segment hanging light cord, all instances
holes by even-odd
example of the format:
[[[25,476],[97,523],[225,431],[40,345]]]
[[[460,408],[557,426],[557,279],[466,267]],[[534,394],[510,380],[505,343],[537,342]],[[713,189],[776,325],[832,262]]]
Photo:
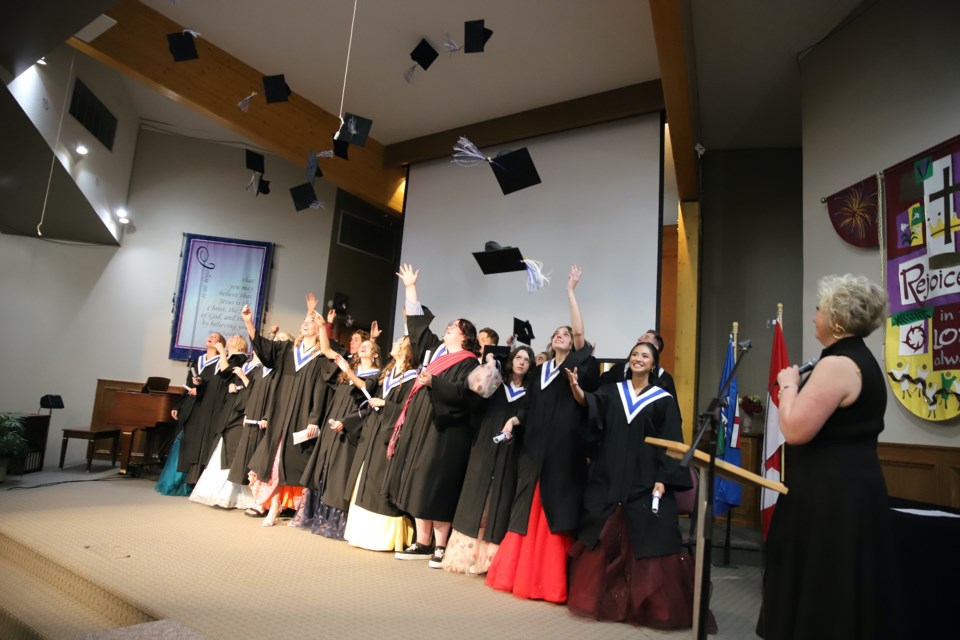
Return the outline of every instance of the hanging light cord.
[[[42,237],[42,233],[41,228],[44,222],[52,181],[52,177],[57,159],[56,151],[60,141],[62,125],[67,108],[67,95],[69,88],[69,84],[73,71],[75,59],[75,53],[71,58],[71,62],[68,74],[63,105],[60,116],[56,138],[52,151],[51,163],[41,212],[41,217],[36,229],[38,237]]]
[[[353,16],[352,17],[350,33],[344,76],[339,114],[342,123],[343,106],[344,104],[347,78],[352,44],[357,7],[357,0],[354,0]]]

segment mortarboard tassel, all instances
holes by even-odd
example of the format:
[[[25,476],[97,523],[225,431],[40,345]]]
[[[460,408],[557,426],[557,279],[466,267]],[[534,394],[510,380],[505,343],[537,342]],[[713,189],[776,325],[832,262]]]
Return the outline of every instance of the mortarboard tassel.
[[[328,159],[334,157],[334,152],[331,148],[330,150],[326,150],[319,152],[315,154],[317,158],[326,158]]]
[[[441,44],[447,49],[450,54],[456,53],[461,51],[461,47],[451,38],[449,33],[446,34],[446,40]]]
[[[245,190],[250,190],[254,185],[257,180],[258,176],[258,172],[254,172],[245,188]]]
[[[259,95],[257,91],[252,91],[248,96],[240,100],[237,104],[238,109],[242,112],[246,113],[248,109],[253,98]]]
[[[358,132],[356,118],[352,116],[346,121],[346,126],[348,131],[351,136],[356,136]]]
[[[404,78],[407,83],[411,83],[415,72],[418,66],[419,65],[415,64],[408,69],[404,72]]]
[[[471,141],[464,136],[461,136],[453,147],[454,153],[452,162],[464,167],[470,167],[484,162],[491,163],[491,159],[483,154]]]
[[[529,293],[532,293],[550,282],[549,274],[543,273],[543,263],[532,259],[522,260],[526,268],[527,274],[527,289]]]
[[[309,208],[314,209],[325,210],[325,203],[321,201],[317,200],[315,200],[309,204]]]
[[[187,28],[182,31],[184,35],[188,34],[194,38],[199,38],[202,34],[192,29]]]

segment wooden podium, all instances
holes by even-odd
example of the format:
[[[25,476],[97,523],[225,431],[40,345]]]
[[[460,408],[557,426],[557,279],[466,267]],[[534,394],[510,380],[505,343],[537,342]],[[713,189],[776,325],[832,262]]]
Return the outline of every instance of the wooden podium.
[[[701,480],[698,484],[696,545],[695,572],[695,585],[693,611],[693,638],[705,637],[705,633],[699,634],[701,628],[700,613],[703,582],[709,570],[704,561],[705,543],[704,532],[706,528],[710,486],[701,473]],[[754,486],[760,489],[769,489],[785,495],[788,491],[787,487],[779,482],[773,481],[717,458],[714,462],[715,474],[743,485]],[[680,460],[687,453],[690,447],[684,443],[651,437],[647,437],[644,441],[651,445],[664,448],[669,456]],[[696,449],[691,462],[702,470],[710,465],[711,457],[708,453]]]

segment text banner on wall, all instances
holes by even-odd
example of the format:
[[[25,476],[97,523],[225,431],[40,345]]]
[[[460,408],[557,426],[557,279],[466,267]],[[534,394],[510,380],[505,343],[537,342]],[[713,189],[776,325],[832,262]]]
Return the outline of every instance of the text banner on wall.
[[[213,332],[218,332],[227,337],[234,334],[246,335],[246,330],[240,316],[242,305],[249,304],[254,313],[254,325],[259,326],[262,318],[273,248],[272,243],[188,234],[184,234],[180,273],[178,284],[169,357],[173,360],[186,361],[204,347],[206,337]]]

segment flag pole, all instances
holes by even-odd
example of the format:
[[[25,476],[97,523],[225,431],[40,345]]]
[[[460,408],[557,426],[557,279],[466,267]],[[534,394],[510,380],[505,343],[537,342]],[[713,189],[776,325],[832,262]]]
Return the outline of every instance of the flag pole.
[[[731,543],[732,513],[733,509],[729,508],[726,513],[725,540],[724,547],[723,564],[720,566],[730,567],[731,563]],[[732,336],[734,347],[733,352],[734,364],[736,364],[739,355],[736,348],[738,343],[739,325],[739,321],[733,321],[732,326]],[[731,442],[726,442],[724,446],[730,446]]]

